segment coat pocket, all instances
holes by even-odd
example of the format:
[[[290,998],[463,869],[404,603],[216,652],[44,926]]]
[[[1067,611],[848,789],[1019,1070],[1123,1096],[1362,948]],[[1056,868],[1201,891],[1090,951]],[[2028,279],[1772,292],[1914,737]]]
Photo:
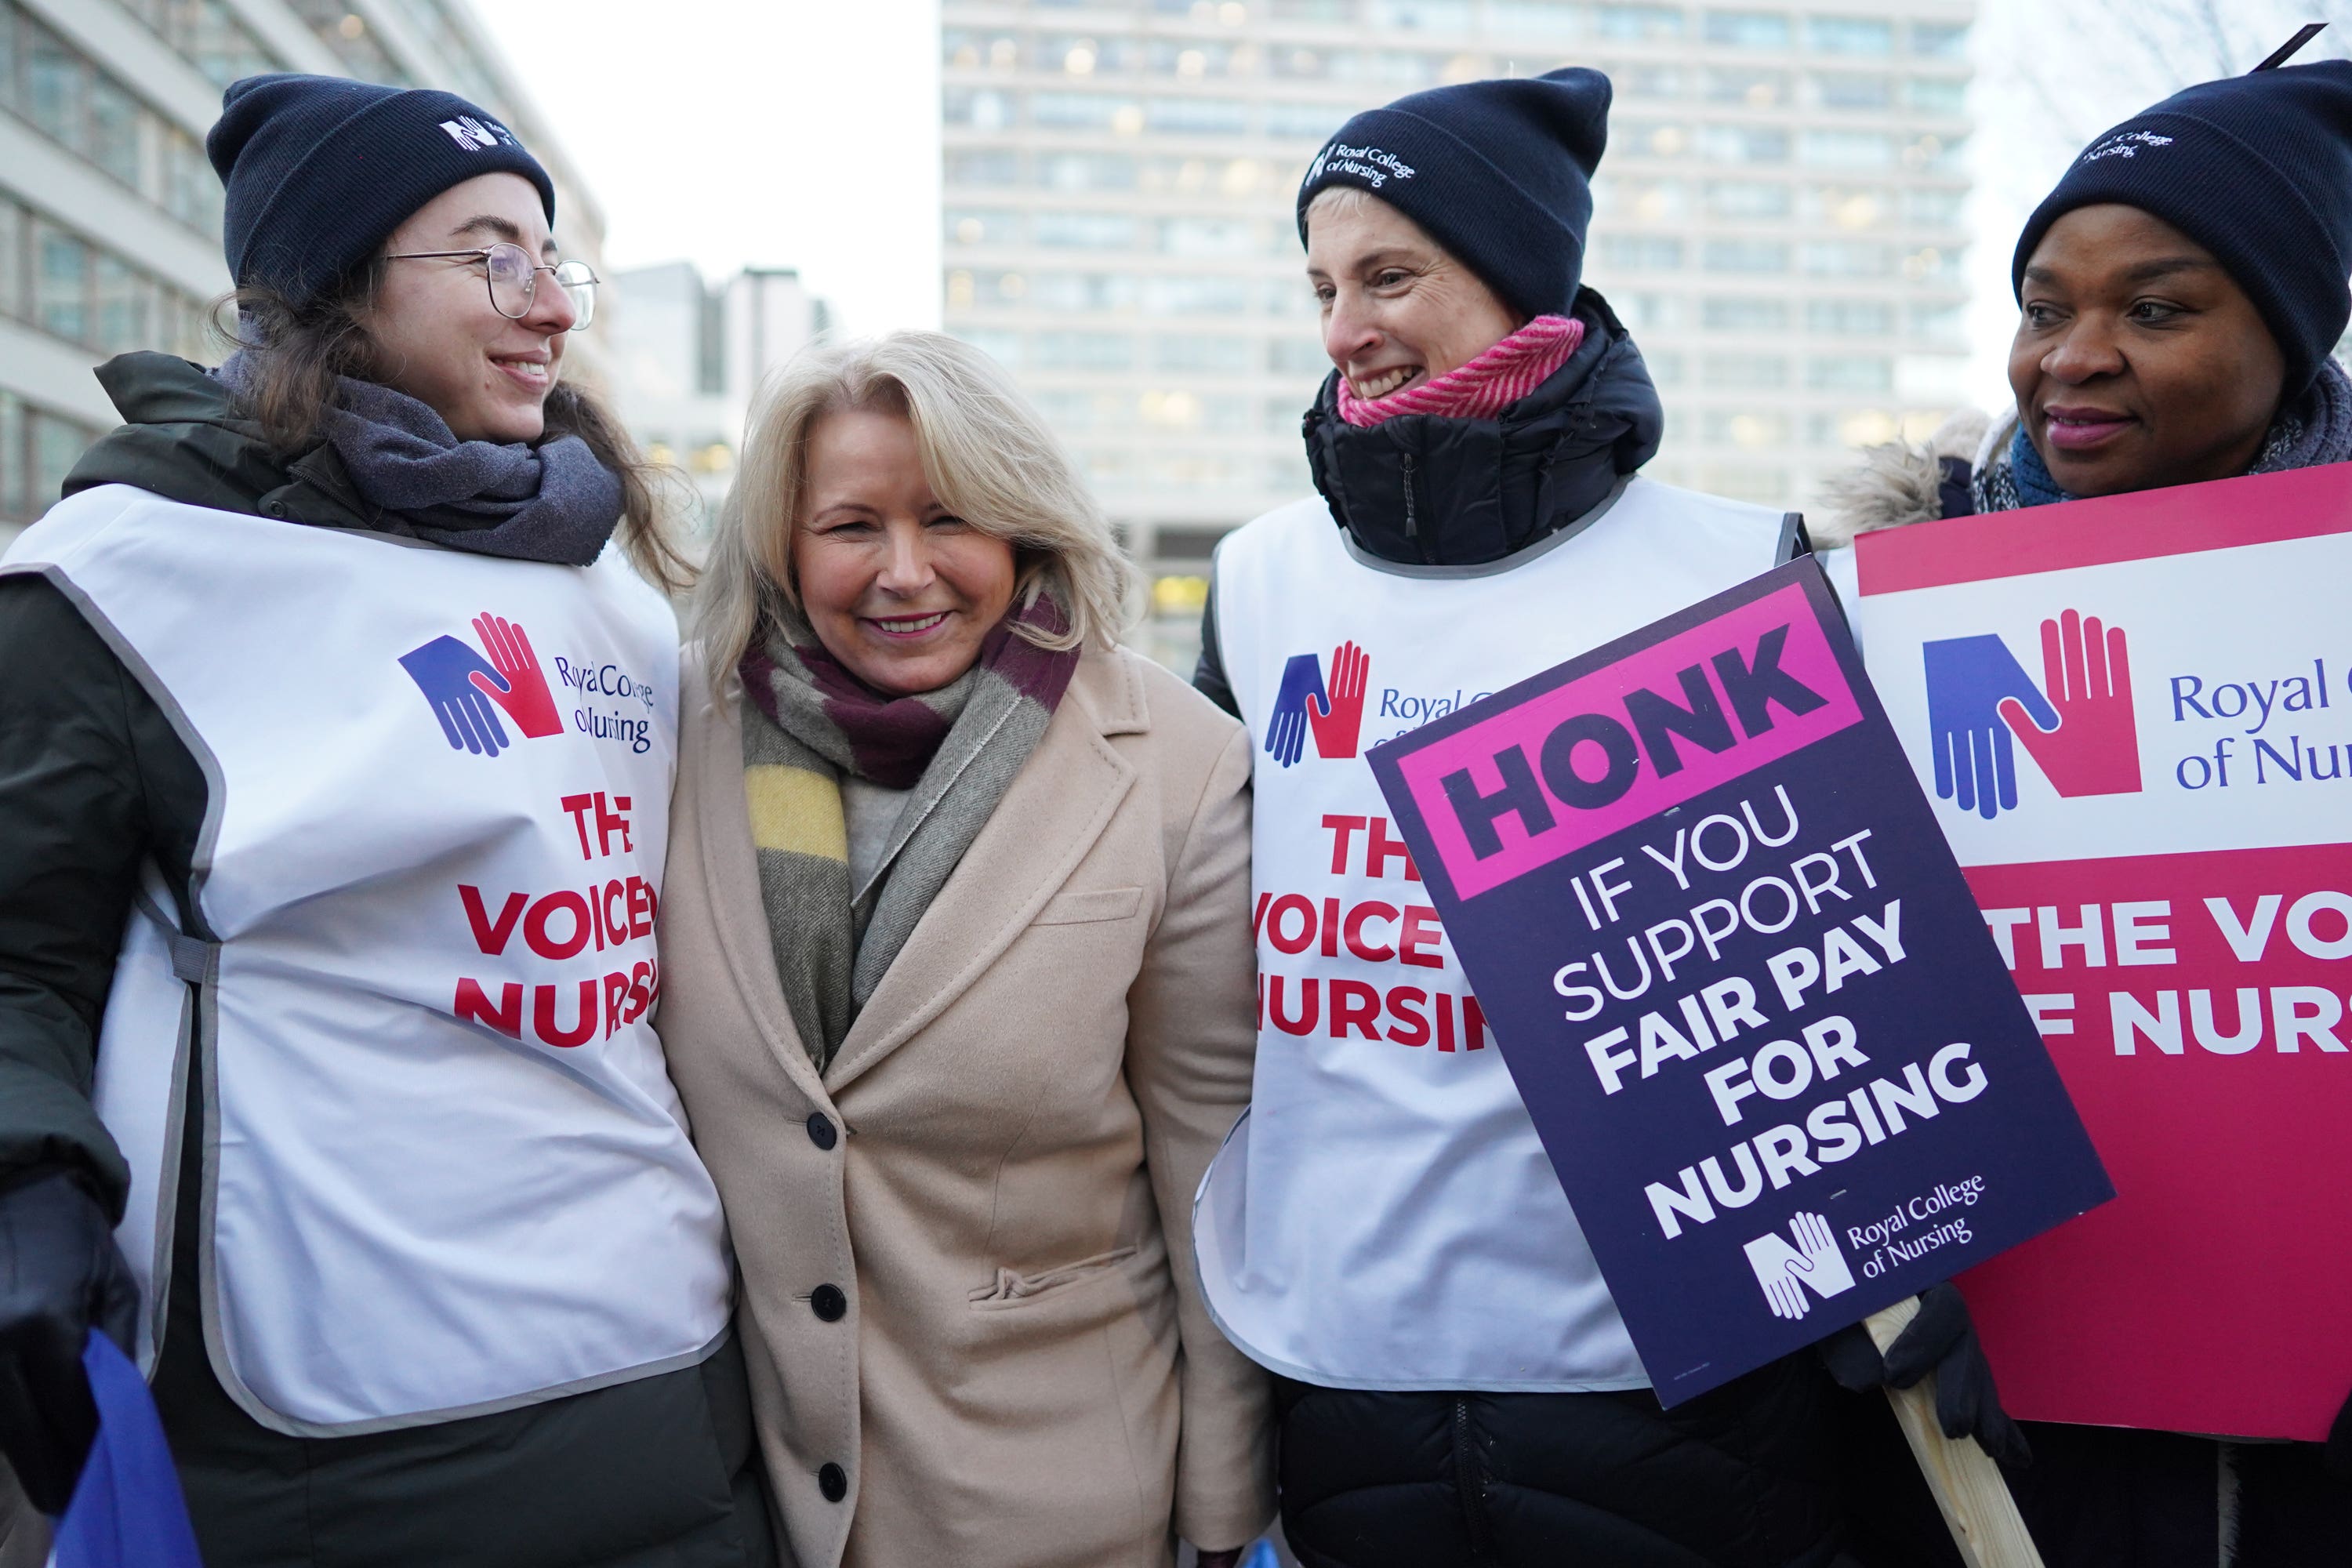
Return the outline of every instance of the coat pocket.
[[[968,1297],[974,1310],[993,1310],[1021,1305],[1048,1294],[1074,1287],[1118,1270],[1119,1266],[1136,1255],[1138,1248],[1131,1245],[1030,1276],[1000,1267],[993,1284],[974,1289]]]
[[[1140,907],[1143,889],[1139,886],[1065,892],[1050,900],[1032,922],[1037,926],[1065,925],[1115,921],[1132,917]]]

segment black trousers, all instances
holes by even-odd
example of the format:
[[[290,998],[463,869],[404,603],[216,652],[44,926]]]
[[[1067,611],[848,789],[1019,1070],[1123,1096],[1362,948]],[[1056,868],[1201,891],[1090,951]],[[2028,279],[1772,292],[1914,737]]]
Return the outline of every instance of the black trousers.
[[[2225,1529],[2234,1538],[2236,1568],[2342,1568],[2352,1563],[2352,1489],[2324,1473],[2319,1444],[2246,1443],[2229,1445],[2229,1467],[2234,1477],[2234,1518],[2224,1523],[2222,1445],[2212,1439],[2175,1433],[2025,1423],[2035,1462],[2008,1479],[2048,1568],[2211,1568],[2221,1561]]]
[[[1873,1405],[1835,1387],[1811,1356],[1794,1356],[1668,1412],[1649,1394],[1383,1393],[1334,1390],[1286,1381],[1277,1385],[1282,1517],[1288,1542],[1307,1568],[1434,1568],[1454,1563],[1553,1568],[1587,1563],[1617,1568],[1879,1568],[1934,1562],[1932,1535],[1920,1555],[1902,1547],[1868,1556],[1879,1527],[1857,1527],[1848,1506],[1850,1426],[1902,1447],[1881,1398]],[[1913,1468],[1903,1498],[1916,1509],[1927,1497]]]

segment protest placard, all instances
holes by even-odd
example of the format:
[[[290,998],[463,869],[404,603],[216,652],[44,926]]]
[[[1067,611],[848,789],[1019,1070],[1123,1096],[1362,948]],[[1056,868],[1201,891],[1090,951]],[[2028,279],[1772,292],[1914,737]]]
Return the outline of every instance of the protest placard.
[[[2341,1195],[2341,1147],[2352,1116],[2352,1030],[2344,1026],[2352,962],[2352,647],[2344,633],[2343,585],[2352,579],[2352,472],[2324,467],[1869,533],[1857,542],[1855,624],[1874,679],[2011,970],[2118,1189],[2117,1202],[1962,1279],[2010,1410],[2024,1417],[2271,1437],[2321,1438],[2352,1386],[2352,1207]]]
[[[1801,560],[1373,749],[1369,757],[1661,1401],[1672,1405],[1816,1340],[2103,1201],[2110,1193],[2096,1159],[1873,692],[1819,568]]]

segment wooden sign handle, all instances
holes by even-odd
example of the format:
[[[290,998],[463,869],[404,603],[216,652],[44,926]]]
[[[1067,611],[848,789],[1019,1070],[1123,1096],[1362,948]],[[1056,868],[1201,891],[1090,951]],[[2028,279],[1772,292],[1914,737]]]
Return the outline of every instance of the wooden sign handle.
[[[1971,1436],[1951,1440],[1943,1436],[1935,1413],[1935,1379],[1932,1373],[1907,1389],[1885,1388],[1899,1425],[1968,1568],[2042,1568],[2042,1562],[1997,1465]],[[1919,1309],[1916,1298],[1907,1298],[1865,1319],[1864,1326],[1883,1355]]]

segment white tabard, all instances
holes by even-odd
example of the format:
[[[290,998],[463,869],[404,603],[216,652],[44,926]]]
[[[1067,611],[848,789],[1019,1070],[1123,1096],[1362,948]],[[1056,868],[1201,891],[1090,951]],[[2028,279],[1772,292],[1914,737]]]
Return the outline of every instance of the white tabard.
[[[73,601],[173,721],[207,776],[209,804],[190,880],[194,919],[185,934],[152,867],[121,954],[100,1041],[96,1105],[134,1172],[121,1241],[143,1289],[142,1362],[151,1364],[168,1293],[184,1095],[203,1096],[201,1288],[211,1362],[234,1399],[280,1432],[346,1435],[508,1408],[695,1363],[724,1335],[732,1288],[718,1195],[692,1148],[648,1016],[661,982],[653,933],[674,765],[678,658],[671,612],[611,548],[589,569],[510,561],[192,507],[113,485],[72,496],[16,541],[0,571],[41,573]]]
[[[1225,539],[1216,555],[1214,615],[1224,670],[1255,740],[1253,906],[1259,959],[1259,1040],[1253,1102],[1205,1179],[1196,1203],[1196,1247],[1210,1309],[1230,1339],[1265,1367],[1325,1387],[1582,1392],[1648,1386],[1627,1333],[1363,758],[1365,749],[1766,571],[1794,536],[1782,514],[1633,479],[1586,519],[1505,561],[1479,568],[1398,567],[1355,552],[1320,500],[1302,501],[1264,516]]]

